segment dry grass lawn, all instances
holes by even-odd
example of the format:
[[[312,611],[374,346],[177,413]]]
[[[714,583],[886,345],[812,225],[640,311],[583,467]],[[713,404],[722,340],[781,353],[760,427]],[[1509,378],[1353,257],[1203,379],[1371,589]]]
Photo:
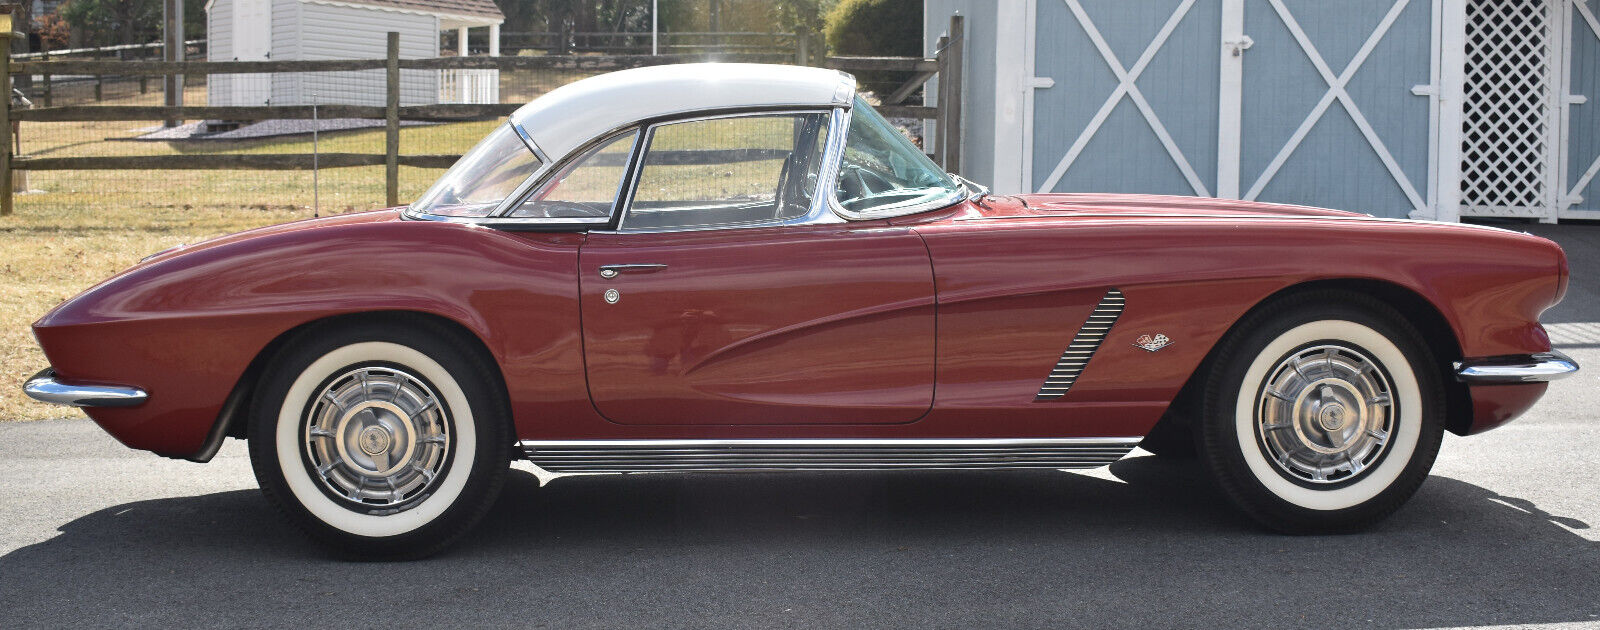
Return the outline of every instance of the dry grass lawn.
[[[29,173],[29,192],[15,197],[15,215],[0,218],[0,421],[80,416],[77,410],[36,403],[21,393],[22,382],[47,364],[28,326],[55,305],[159,250],[251,228],[312,216],[312,174],[308,171],[218,171],[45,171]],[[105,141],[132,136],[153,122],[24,124],[21,153],[38,156],[106,155],[157,155],[195,152],[218,153],[310,153],[310,139],[301,137],[215,144]],[[383,205],[383,167],[357,167],[320,172],[320,206],[324,214],[374,209]],[[475,122],[402,129],[402,153],[456,153],[463,152],[496,123]],[[325,152],[382,153],[382,129],[326,134],[318,147]],[[416,198],[442,170],[401,168],[401,202]]]
[[[47,365],[28,326],[51,307],[136,262],[140,258],[166,247],[307,215],[296,209],[261,210],[230,208],[185,209],[181,207],[120,206],[107,204],[73,210],[31,211],[22,205],[14,216],[0,218],[0,251],[4,252],[0,270],[0,420],[22,420],[81,415],[76,410],[37,403],[22,394],[21,387],[26,378]]]

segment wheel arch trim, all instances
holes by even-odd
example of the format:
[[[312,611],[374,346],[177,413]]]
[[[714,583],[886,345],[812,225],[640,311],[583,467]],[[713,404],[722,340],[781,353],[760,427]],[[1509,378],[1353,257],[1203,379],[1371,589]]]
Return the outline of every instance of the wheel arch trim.
[[[1245,321],[1250,315],[1278,301],[1304,293],[1320,291],[1340,291],[1372,296],[1394,309],[1417,329],[1433,354],[1446,392],[1447,408],[1446,429],[1463,436],[1470,432],[1473,422],[1473,403],[1467,386],[1456,379],[1452,365],[1463,357],[1455,326],[1435,302],[1415,289],[1387,279],[1364,277],[1334,277],[1307,280],[1290,284],[1264,296],[1239,314],[1207,352],[1205,357],[1174,398],[1173,403],[1149,433],[1155,433],[1166,423],[1190,423],[1193,410],[1185,408],[1198,402],[1198,390],[1202,376],[1211,370],[1217,352],[1229,335],[1234,333],[1239,322]]]
[[[357,326],[365,322],[384,321],[399,322],[411,325],[426,322],[441,326],[470,341],[474,352],[481,352],[494,370],[494,376],[500,380],[499,392],[505,396],[504,377],[498,357],[479,331],[457,319],[434,312],[404,309],[390,309],[353,312],[322,316],[304,322],[284,331],[265,344],[252,359],[236,381],[199,450],[180,458],[202,463],[207,462],[215,456],[228,437],[245,438],[248,423],[249,403],[263,373],[274,358],[298,339],[338,326]]]

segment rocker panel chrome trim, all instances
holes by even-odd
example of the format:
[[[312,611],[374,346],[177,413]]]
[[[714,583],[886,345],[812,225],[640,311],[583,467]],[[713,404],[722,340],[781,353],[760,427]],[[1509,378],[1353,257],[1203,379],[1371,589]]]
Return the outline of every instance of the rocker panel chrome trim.
[[[1089,468],[1106,465],[1123,457],[1142,439],[1137,437],[1113,438],[943,439],[756,439],[734,440],[619,440],[521,441],[524,457],[549,472],[687,472],[833,470]]]

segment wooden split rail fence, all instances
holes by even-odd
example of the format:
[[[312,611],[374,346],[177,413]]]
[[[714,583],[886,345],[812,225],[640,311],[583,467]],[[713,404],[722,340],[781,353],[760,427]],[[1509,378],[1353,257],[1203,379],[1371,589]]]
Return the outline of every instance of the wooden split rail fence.
[[[386,205],[398,205],[398,167],[446,168],[460,155],[399,153],[400,120],[454,122],[492,119],[512,114],[522,103],[400,105],[401,69],[525,69],[606,70],[705,60],[703,55],[659,55],[399,58],[397,33],[388,33],[387,58],[359,60],[182,62],[90,60],[13,61],[0,44],[0,76],[8,77],[25,74],[151,76],[355,71],[385,69],[386,104],[382,106],[344,105],[241,106],[67,106],[26,109],[12,108],[10,98],[0,98],[0,118],[11,122],[0,126],[0,215],[10,215],[13,207],[13,172],[19,170],[197,170],[294,170],[384,165]],[[385,153],[213,154],[130,156],[36,157],[13,155],[16,125],[28,122],[198,120],[250,121],[280,119],[310,119],[314,117],[378,119],[385,120]],[[942,53],[935,59],[838,57],[827,59],[827,66],[845,70],[885,70],[911,72],[916,85],[896,92],[901,101],[932,75],[948,77],[940,86],[940,103],[960,103],[942,94],[950,89],[959,94],[959,46],[941,46]],[[903,105],[886,100],[885,115],[935,120],[940,137],[959,127],[959,107],[938,108]],[[958,167],[959,141],[941,142],[938,160],[953,172]],[[719,55],[719,60],[778,63],[794,60],[789,55]]]
[[[824,61],[827,67],[847,71],[864,71],[908,73],[909,77],[887,95],[879,95],[880,104],[875,108],[885,116],[934,121],[934,150],[930,155],[945,171],[961,174],[963,77],[964,55],[964,16],[951,16],[948,34],[937,39],[934,58],[896,57],[829,57]],[[934,106],[904,104],[906,100],[927,82],[936,77],[938,82]]]

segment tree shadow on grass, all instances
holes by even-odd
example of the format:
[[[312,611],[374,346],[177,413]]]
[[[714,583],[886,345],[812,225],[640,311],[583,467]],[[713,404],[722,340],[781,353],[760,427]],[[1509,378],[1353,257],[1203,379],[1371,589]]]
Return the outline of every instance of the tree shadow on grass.
[[[1594,578],[1600,546],[1571,532],[1589,525],[1467,483],[1435,476],[1400,513],[1365,534],[1327,537],[1292,537],[1265,533],[1231,510],[1193,463],[1135,456],[1110,467],[1114,479],[1057,472],[593,476],[558,479],[542,489],[533,475],[515,470],[497,506],[464,543],[435,558],[412,563],[348,563],[332,560],[289,528],[254,490],[128,503],[62,524],[59,537],[0,556],[0,604],[10,626],[122,623],[232,625],[405,625],[841,627],[1108,626],[1450,626],[1595,620],[1600,611],[1600,585]]]

